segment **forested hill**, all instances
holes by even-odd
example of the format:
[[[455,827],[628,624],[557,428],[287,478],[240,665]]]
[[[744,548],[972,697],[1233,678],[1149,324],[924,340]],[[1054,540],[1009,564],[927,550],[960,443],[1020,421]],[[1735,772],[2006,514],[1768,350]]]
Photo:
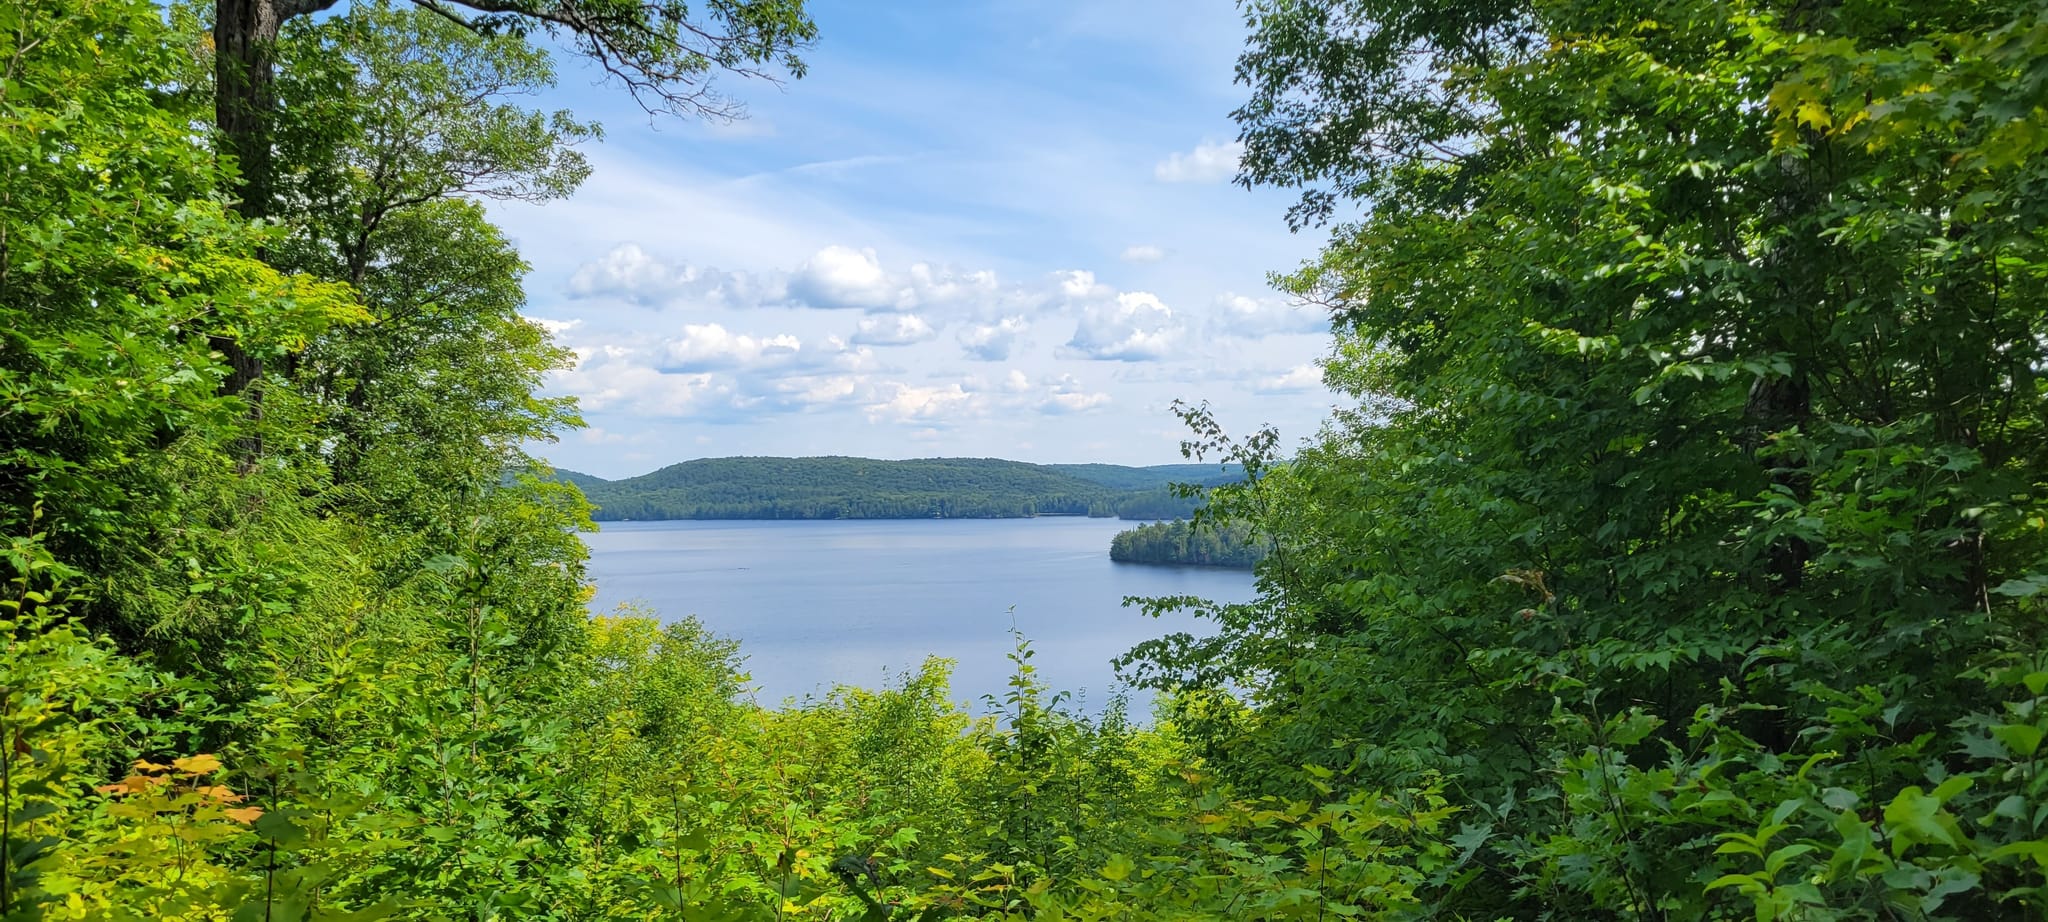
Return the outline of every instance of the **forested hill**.
[[[1050,515],[1118,516],[1143,519],[1181,517],[1191,512],[1196,502],[1172,496],[1168,486],[1177,482],[1217,484],[1238,480],[1240,471],[1220,465],[1170,465],[1135,467],[1102,464],[1046,465],[987,458],[938,458],[894,461],[847,457],[737,457],[687,461],[633,478],[611,481],[572,471],[557,470],[557,479],[577,485],[598,508],[593,517],[601,521],[691,519],[1005,518]]]

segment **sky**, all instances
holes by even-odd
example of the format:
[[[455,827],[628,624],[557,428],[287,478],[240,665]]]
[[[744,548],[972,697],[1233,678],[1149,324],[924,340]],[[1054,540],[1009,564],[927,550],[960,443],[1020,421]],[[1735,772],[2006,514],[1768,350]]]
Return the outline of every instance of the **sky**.
[[[536,103],[603,122],[606,138],[584,148],[595,173],[572,198],[537,205],[498,203],[491,208],[531,264],[526,313],[577,355],[576,367],[550,376],[547,393],[577,396],[588,427],[533,451],[554,465],[610,478],[631,476],[692,458],[749,455],[1007,458],[1039,462],[1177,463],[1186,431],[1170,410],[1175,399],[1210,403],[1227,429],[1242,433],[1271,423],[1288,442],[1310,435],[1333,403],[1314,363],[1329,349],[1327,317],[1270,289],[1268,273],[1291,270],[1315,253],[1318,237],[1285,229],[1286,190],[1246,190],[1232,183],[1238,152],[1230,112],[1243,98],[1231,75],[1245,25],[1224,0],[969,0],[889,3],[813,0],[820,36],[806,78],[776,85],[723,79],[720,89],[746,107],[747,118],[726,125],[649,116],[589,68],[564,59],[558,87]]]

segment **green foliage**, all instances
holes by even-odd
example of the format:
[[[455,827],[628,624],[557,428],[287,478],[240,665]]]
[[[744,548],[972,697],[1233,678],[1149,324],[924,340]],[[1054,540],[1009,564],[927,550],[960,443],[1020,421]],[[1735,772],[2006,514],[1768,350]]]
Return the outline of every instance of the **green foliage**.
[[[1208,486],[1234,482],[1243,478],[1242,471],[1232,464],[1178,464],[1156,465],[1135,468],[1112,464],[1090,463],[1086,464],[1052,464],[1043,466],[1054,471],[1123,491],[1144,491],[1162,489],[1178,483]]]
[[[553,75],[519,30],[550,23],[673,106],[713,68],[791,67],[812,29],[795,3],[712,4],[729,42],[698,36],[679,6],[470,8],[359,5],[319,22],[288,15],[268,143],[292,169],[264,181],[266,223],[239,218],[221,191],[237,184],[206,147],[201,16],[128,0],[0,5],[0,920],[728,919],[2036,918],[2048,903],[2048,657],[2039,636],[2048,571],[2041,304],[2048,24],[2032,6],[1419,4],[1364,0],[1249,3],[1245,180],[1304,188],[1297,223],[1364,208],[1288,286],[1338,312],[1326,379],[1358,400],[1284,463],[1271,430],[1235,442],[1203,407],[1183,407],[1192,454],[1222,453],[1225,467],[1036,466],[986,460],[732,459],[685,464],[626,482],[544,473],[524,448],[576,423],[573,406],[534,392],[568,358],[521,316],[523,262],[474,197],[557,198],[582,181],[588,125],[510,101]],[[1257,601],[1146,600],[1147,612],[1192,608],[1217,627],[1142,644],[1122,665],[1164,695],[1153,727],[1134,727],[1118,700],[1092,718],[1040,682],[1020,637],[1009,688],[976,715],[952,701],[940,660],[888,686],[767,708],[751,700],[740,649],[694,622],[586,615],[584,491],[622,515],[872,516],[1196,513],[1120,536],[1121,556],[1263,550]]]
[[[1170,517],[1192,513],[1193,502],[1166,494],[1166,486],[1184,477],[1201,483],[1228,482],[1233,476],[1204,465],[1171,465],[1132,469],[1113,465],[1039,465],[994,459],[926,459],[894,461],[839,457],[785,458],[711,458],[681,463],[630,479],[609,481],[573,472],[561,472],[562,478],[574,483],[599,507],[593,517],[602,521],[676,519],[1005,518],[1045,515],[1121,516],[1127,518]]]
[[[2034,574],[2042,569],[2042,249],[2034,127],[2042,122],[2039,10],[2018,4],[1927,9],[1848,4],[1439,5],[1337,0],[1250,4],[1246,180],[1306,188],[1296,219],[1312,223],[1364,208],[1287,287],[1336,310],[1340,335],[1326,377],[1359,401],[1277,469],[1271,434],[1231,443],[1204,410],[1190,410],[1195,450],[1234,453],[1255,475],[1209,500],[1275,540],[1254,605],[1213,608],[1220,634],[1143,647],[1133,667],[1176,698],[1181,729],[1234,783],[1283,796],[1307,796],[1297,766],[1318,766],[1359,789],[1412,789],[1439,778],[1461,818],[1467,872],[1429,877],[1418,891],[1435,912],[1483,917],[2019,918],[2041,912],[2029,769],[2034,708],[2019,678],[2039,668]],[[1213,704],[1228,689],[1248,691],[1250,711]]]
[[[214,396],[221,371],[209,355],[208,334],[241,343],[252,353],[273,354],[295,349],[334,324],[363,319],[345,288],[304,276],[283,274],[256,259],[267,234],[232,218],[215,192],[220,178],[211,153],[190,128],[198,113],[179,96],[154,90],[181,75],[180,53],[192,37],[171,34],[154,5],[92,0],[79,3],[16,3],[0,18],[0,283],[0,460],[0,532],[26,534],[28,510],[43,499],[49,516],[41,525],[52,548],[69,561],[103,560],[151,545],[159,535],[155,504],[175,491],[158,461],[167,446],[204,448],[232,438],[238,404]]]
[[[1249,569],[1257,565],[1267,554],[1268,548],[1253,536],[1250,526],[1242,521],[1219,524],[1209,520],[1196,524],[1181,520],[1149,524],[1119,533],[1112,538],[1110,553],[1112,561],[1125,562],[1231,567]]]

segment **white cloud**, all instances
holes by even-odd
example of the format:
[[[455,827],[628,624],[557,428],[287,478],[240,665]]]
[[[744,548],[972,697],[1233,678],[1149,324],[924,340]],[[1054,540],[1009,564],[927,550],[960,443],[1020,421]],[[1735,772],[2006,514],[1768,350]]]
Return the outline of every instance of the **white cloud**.
[[[840,403],[854,397],[860,389],[861,378],[851,375],[831,375],[791,381],[794,386],[792,393],[803,403],[809,405],[819,405]]]
[[[856,249],[835,245],[821,250],[793,273],[788,286],[789,297],[807,306],[823,308],[855,308],[867,310],[883,310],[892,308],[896,300],[896,291],[872,249]]]
[[[907,289],[915,307],[938,308],[983,305],[1018,296],[1017,292],[1004,293],[995,273],[989,269],[960,273],[934,267],[925,263],[916,263],[909,268]]]
[[[901,272],[886,270],[873,250],[834,245],[821,250],[790,275],[786,294],[791,305],[824,309],[845,308],[876,312],[933,309],[967,310],[1018,298],[1022,292],[1004,290],[993,270],[957,271],[920,262]]]
[[[1254,392],[1263,394],[1298,393],[1322,389],[1324,385],[1321,369],[1312,364],[1302,364],[1294,367],[1281,374],[1260,378],[1253,385]]]
[[[853,343],[886,346],[901,346],[927,341],[935,337],[938,332],[926,321],[916,314],[901,314],[892,316],[863,319],[851,339]]]
[[[1109,394],[1087,390],[1078,379],[1071,375],[1062,375],[1045,383],[1045,396],[1037,403],[1036,408],[1043,413],[1059,415],[1086,412],[1107,406],[1112,401]]]
[[[658,307],[685,301],[745,307],[778,297],[773,285],[752,278],[743,273],[732,273],[680,263],[670,263],[652,256],[634,243],[619,244],[600,259],[580,265],[569,279],[568,292],[572,298],[614,298],[647,307]]]
[[[881,388],[882,394],[865,408],[871,420],[888,419],[901,422],[918,421],[942,423],[975,411],[976,393],[965,390],[958,382],[942,386],[921,387],[898,382],[888,382]]]
[[[898,271],[885,268],[874,250],[832,244],[817,251],[795,269],[752,275],[657,258],[635,243],[625,243],[576,269],[566,289],[571,298],[611,298],[651,308],[679,304],[745,309],[778,306],[894,312],[934,309],[968,313],[1013,312],[1043,304],[1045,294],[1016,286],[1004,286],[992,270],[959,271],[920,262]]]
[[[1176,152],[1154,166],[1154,178],[1162,182],[1181,183],[1213,183],[1229,179],[1237,173],[1245,147],[1240,141],[1200,143],[1192,152]]]
[[[522,317],[528,322],[536,325],[547,331],[552,336],[560,336],[581,325],[583,321],[579,319],[561,320],[533,317]]]
[[[1002,361],[1008,359],[1020,336],[1029,327],[1025,317],[1018,315],[1003,318],[995,323],[976,325],[963,330],[955,337],[970,357],[984,361]]]
[[[1320,334],[1329,332],[1328,313],[1316,306],[1291,303],[1275,298],[1254,298],[1226,292],[1217,298],[1210,326],[1217,335],[1257,338],[1269,335],[1294,333]]]
[[[1049,396],[1040,408],[1045,412],[1062,414],[1083,412],[1104,407],[1110,403],[1110,396],[1105,393],[1064,393]]]
[[[1095,276],[1092,272],[1085,270],[1064,270],[1053,275],[1057,281],[1059,294],[1067,299],[1076,300],[1108,294],[1109,290],[1106,286],[1097,283]]]
[[[1120,292],[1113,301],[1096,303],[1083,308],[1075,333],[1067,344],[1068,350],[1081,357],[1101,360],[1148,361],[1165,358],[1180,335],[1180,327],[1171,309],[1150,292]]]
[[[1150,245],[1132,245],[1124,249],[1119,258],[1125,262],[1138,263],[1145,263],[1156,262],[1164,258],[1166,254],[1161,247]]]
[[[871,399],[875,377],[892,371],[877,360],[873,349],[830,336],[807,342],[792,334],[756,335],[733,332],[718,323],[685,325],[677,336],[662,338],[624,336],[572,345],[575,366],[549,376],[548,391],[578,396],[584,408],[594,412],[616,412],[635,417],[683,419],[711,423],[749,422],[772,415],[864,403]]]
[[[799,354],[803,347],[799,338],[789,334],[761,337],[732,333],[716,323],[684,326],[682,335],[665,341],[660,345],[658,370],[665,372],[693,372],[723,369],[757,368],[787,363]]]
[[[689,417],[730,395],[730,388],[708,373],[684,374],[663,373],[626,349],[618,347],[575,348],[576,362],[572,368],[555,372],[550,378],[550,390],[577,395],[583,410],[597,412],[615,411],[641,417]]]

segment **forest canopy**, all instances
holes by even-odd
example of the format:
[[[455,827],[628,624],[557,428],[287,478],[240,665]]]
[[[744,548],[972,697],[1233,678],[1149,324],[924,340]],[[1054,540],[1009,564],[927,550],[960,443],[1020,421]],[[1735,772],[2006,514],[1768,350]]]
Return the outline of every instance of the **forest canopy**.
[[[1115,562],[1224,567],[1250,569],[1266,556],[1269,548],[1253,537],[1249,523],[1237,522],[1221,525],[1211,523],[1193,524],[1185,519],[1151,523],[1120,532],[1112,538],[1109,557]]]
[[[2048,654],[2042,647],[2048,568],[2048,296],[2048,15],[2038,3],[1244,1],[1240,183],[1298,192],[1288,220],[1326,245],[1282,284],[1336,321],[1324,379],[1347,400],[1306,443],[1229,432],[1204,405],[1183,406],[1190,456],[1237,465],[1196,518],[1266,545],[1254,601],[1139,600],[1210,620],[1138,647],[1119,666],[1160,701],[1149,727],[1117,707],[1084,715],[1039,681],[1021,637],[1008,690],[973,710],[952,701],[941,660],[889,686],[767,708],[751,698],[742,649],[688,619],[587,611],[585,495],[529,453],[579,424],[574,403],[541,390],[573,357],[523,316],[525,261],[481,201],[560,199],[585,179],[596,125],[527,107],[562,53],[584,55],[652,110],[724,115],[707,79],[800,77],[816,29],[799,0],[444,2],[25,0],[0,5],[0,920],[1181,919],[2030,919],[2048,913]],[[1079,466],[1035,474],[1125,492],[1120,473]]]
[[[701,519],[1009,518],[1055,515],[1161,519],[1192,515],[1200,500],[1172,492],[1176,483],[1196,487],[1233,482],[1242,476],[1228,465],[1164,465],[1140,468],[1106,464],[1044,465],[984,458],[941,458],[898,461],[840,457],[790,458],[708,458],[671,465],[645,475],[613,481],[565,470],[556,477],[575,484],[596,507],[592,517],[599,521]]]

